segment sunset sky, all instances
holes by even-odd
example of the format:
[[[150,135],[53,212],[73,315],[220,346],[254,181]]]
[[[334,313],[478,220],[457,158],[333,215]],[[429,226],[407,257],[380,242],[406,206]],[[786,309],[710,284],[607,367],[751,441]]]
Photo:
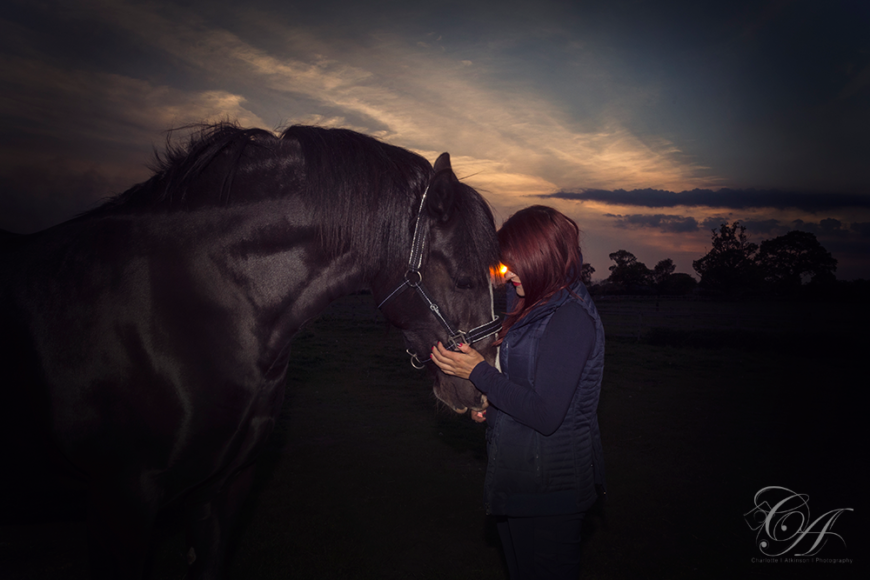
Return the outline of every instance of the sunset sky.
[[[3,0],[0,23],[0,228],[27,234],[60,222],[148,177],[153,148],[162,147],[167,129],[201,121],[236,120],[242,125],[276,129],[296,123],[352,128],[415,151],[432,161],[444,150],[451,154],[457,174],[479,190],[493,206],[499,223],[519,208],[536,203],[552,204],[575,219],[583,231],[584,258],[596,268],[595,280],[608,276],[608,254],[625,248],[651,267],[664,258],[674,259],[678,272],[694,273],[691,263],[709,250],[712,227],[739,219],[755,243],[798,229],[813,232],[839,262],[839,279],[870,278],[870,3],[863,1],[678,2],[630,1],[445,2],[318,0],[186,1],[180,2]]]

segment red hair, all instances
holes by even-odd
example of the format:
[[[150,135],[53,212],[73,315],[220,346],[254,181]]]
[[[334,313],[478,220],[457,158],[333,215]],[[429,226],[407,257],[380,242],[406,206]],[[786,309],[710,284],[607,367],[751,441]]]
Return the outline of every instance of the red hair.
[[[522,318],[535,306],[544,303],[559,291],[572,285],[581,278],[582,258],[579,246],[579,229],[574,221],[551,207],[535,205],[516,212],[504,223],[498,232],[501,262],[520,278],[526,296],[519,297],[515,308],[508,315],[499,334],[499,344],[512,325]]]

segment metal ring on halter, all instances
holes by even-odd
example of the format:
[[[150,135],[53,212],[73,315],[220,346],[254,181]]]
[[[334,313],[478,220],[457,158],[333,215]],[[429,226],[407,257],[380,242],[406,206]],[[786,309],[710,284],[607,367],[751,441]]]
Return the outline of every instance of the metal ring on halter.
[[[405,274],[404,280],[407,285],[413,288],[419,287],[422,283],[423,278],[421,272],[417,270],[408,270]],[[412,282],[409,276],[415,274],[418,278],[417,282]]]
[[[411,359],[411,364],[415,369],[420,370],[425,369],[425,362],[428,362],[432,358],[421,361],[416,353],[411,352],[410,350],[406,349],[406,353],[410,355]]]

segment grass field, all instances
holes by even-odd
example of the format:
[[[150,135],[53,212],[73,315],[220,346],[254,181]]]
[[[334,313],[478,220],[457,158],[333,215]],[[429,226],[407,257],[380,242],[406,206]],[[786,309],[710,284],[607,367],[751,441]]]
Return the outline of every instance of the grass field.
[[[599,410],[607,465],[608,501],[590,512],[584,534],[583,579],[682,578],[852,578],[866,572],[863,486],[867,452],[863,426],[864,355],[868,308],[825,306],[820,310],[796,304],[667,303],[668,314],[681,323],[660,327],[667,331],[643,331],[644,340],[608,338],[605,378]],[[484,427],[444,409],[431,395],[431,378],[409,365],[399,333],[386,328],[367,295],[341,299],[297,336],[283,412],[275,434],[259,463],[256,489],[246,509],[230,559],[229,579],[506,579],[492,522],[483,513]],[[808,495],[813,517],[834,509],[852,507],[834,526],[847,544],[832,540],[818,556],[852,558],[853,564],[752,563],[761,556],[743,514],[751,509],[756,490],[777,484]],[[73,521],[0,527],[0,578],[85,578],[84,523]],[[176,520],[168,516],[157,534],[153,577],[181,579],[185,574],[183,535]],[[655,303],[600,304],[608,334],[633,315],[654,319]]]

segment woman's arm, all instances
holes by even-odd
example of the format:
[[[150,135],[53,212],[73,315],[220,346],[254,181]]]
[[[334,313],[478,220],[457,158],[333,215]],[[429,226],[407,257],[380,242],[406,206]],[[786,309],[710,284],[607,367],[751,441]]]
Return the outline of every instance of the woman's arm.
[[[569,302],[557,310],[551,318],[540,340],[535,375],[535,390],[528,389],[510,382],[507,377],[485,362],[476,364],[468,377],[478,389],[486,395],[491,404],[520,422],[546,435],[550,435],[561,425],[573,396],[586,362],[594,347],[596,330],[592,319],[579,304]]]

